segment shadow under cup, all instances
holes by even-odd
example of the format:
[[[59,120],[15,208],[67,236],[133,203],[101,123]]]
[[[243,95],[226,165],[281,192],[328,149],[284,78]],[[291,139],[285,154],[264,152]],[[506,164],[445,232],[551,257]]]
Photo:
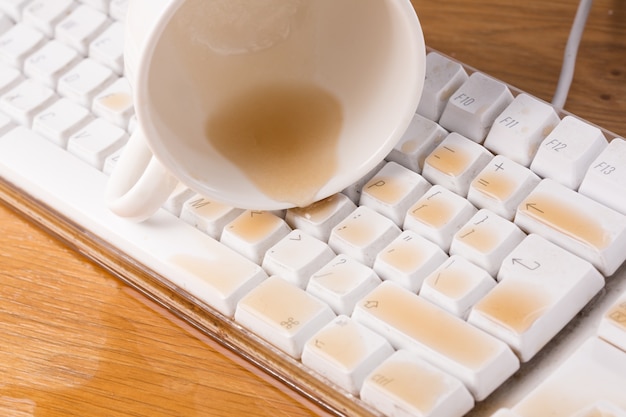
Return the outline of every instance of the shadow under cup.
[[[394,146],[412,118],[418,103],[424,76],[424,44],[418,21],[408,1],[385,0],[190,0],[185,2],[163,22],[159,37],[153,38],[142,64],[148,70],[139,70],[144,76],[136,80],[135,92],[139,121],[157,158],[183,183],[210,199],[236,207],[270,210],[306,205],[342,190],[374,168]]]

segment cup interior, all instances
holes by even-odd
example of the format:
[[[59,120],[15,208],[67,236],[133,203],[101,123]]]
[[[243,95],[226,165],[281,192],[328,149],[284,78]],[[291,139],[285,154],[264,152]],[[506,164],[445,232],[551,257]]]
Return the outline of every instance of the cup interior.
[[[140,59],[134,94],[139,121],[157,158],[182,181],[199,193],[227,204],[243,208],[276,209],[305,205],[340,191],[374,168],[393,147],[408,125],[418,104],[424,77],[424,44],[418,20],[409,2],[390,0],[189,0],[174,2],[154,29]]]

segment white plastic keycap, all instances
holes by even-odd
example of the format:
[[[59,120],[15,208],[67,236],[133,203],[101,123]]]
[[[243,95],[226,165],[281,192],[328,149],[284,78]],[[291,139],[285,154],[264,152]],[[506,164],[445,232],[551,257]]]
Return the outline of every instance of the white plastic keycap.
[[[18,23],[0,36],[0,61],[16,68],[21,69],[25,59],[44,43],[45,37],[38,31],[23,23]]]
[[[464,197],[467,195],[471,182],[476,176],[488,163],[494,156],[482,146],[471,140],[455,132],[453,132],[445,138],[439,146],[426,158],[422,174],[431,184],[439,184]]]
[[[55,38],[72,47],[85,57],[89,51],[89,45],[105,28],[110,22],[107,15],[90,7],[83,5],[79,5],[68,15],[61,20],[55,28]]]
[[[455,91],[468,79],[468,75],[462,65],[436,52],[430,52],[426,58],[426,72],[423,90],[417,113],[437,123],[451,95]]]
[[[57,97],[53,90],[38,83],[32,80],[27,79],[0,97],[0,110],[13,119],[16,123],[30,127],[32,123],[34,116],[43,110],[54,101]]]
[[[428,363],[412,352],[405,350],[399,350],[374,370],[366,379],[361,392],[361,398],[387,416],[392,417],[418,416],[423,417],[460,417],[466,414],[474,405],[474,400],[471,395],[460,381]]]
[[[460,256],[454,254],[425,279],[420,290],[419,295],[458,317],[466,319],[472,307],[496,285],[495,279],[484,270]]]
[[[49,38],[53,38],[55,27],[63,18],[67,16],[76,5],[73,0],[36,0],[31,2],[23,9],[23,21],[45,34]]]
[[[67,145],[67,149],[71,153],[99,170],[103,170],[106,159],[124,146],[128,139],[128,134],[122,129],[100,118],[96,118],[84,127],[74,134],[70,136]]]
[[[356,306],[352,317],[386,337],[396,349],[408,349],[452,375],[461,380],[478,401],[482,400],[507,379],[519,368],[519,362],[511,350],[504,343],[438,307],[426,300],[390,281],[385,281],[360,301]]]
[[[459,89],[452,94],[439,120],[440,125],[449,131],[454,131],[478,143],[482,143],[496,118],[513,100],[513,96],[506,85],[479,72],[474,72]]]
[[[332,260],[335,256],[335,254],[326,243],[319,240],[311,236],[300,230],[294,230],[270,248],[265,254],[262,265],[269,275],[276,275],[304,289],[307,285],[311,275]]]
[[[441,248],[432,242],[412,231],[408,230],[403,232],[377,255],[373,268],[381,279],[394,281],[403,287],[415,292],[419,290],[425,277],[441,264],[447,260],[448,256]]]
[[[395,162],[389,162],[363,187],[360,200],[360,205],[367,206],[379,213],[393,220],[398,226],[402,225],[406,212],[413,202],[422,196],[431,186],[424,178],[415,172]]]
[[[515,223],[526,232],[539,234],[592,263],[601,272],[607,276],[613,274],[626,258],[626,216],[611,209],[552,180],[547,179],[542,181],[520,205],[515,218]]]
[[[403,227],[406,230],[411,230],[427,238],[437,244],[445,251],[449,250],[454,234],[478,211],[475,207],[465,199],[445,188],[439,185],[435,185],[407,211]]]
[[[60,147],[66,148],[70,136],[86,125],[90,121],[92,116],[90,112],[82,106],[64,98],[61,98],[45,109],[34,118],[33,123],[33,130],[39,133]]]
[[[521,417],[551,416],[556,417],[586,417],[599,416],[622,417],[626,414],[626,396],[623,391],[626,386],[626,353],[611,345],[595,337],[590,337],[552,373],[526,396],[511,408],[515,415]]]
[[[222,232],[225,226],[242,214],[244,210],[235,208],[230,206],[207,199],[200,195],[196,194],[184,203],[181,212],[181,219],[202,231],[217,240],[221,239]]]
[[[61,76],[57,88],[59,94],[66,97],[87,108],[91,108],[93,98],[116,79],[111,70],[93,60],[88,58],[81,61],[68,72]]]
[[[371,371],[395,351],[387,340],[381,336],[346,316],[339,316],[311,337],[304,347],[302,355],[302,363],[354,395],[358,395],[364,380]]]
[[[542,142],[531,165],[531,169],[540,176],[544,178],[550,178],[576,191],[583,179],[585,173],[592,162],[608,144],[600,129],[572,116],[566,116]]]
[[[506,219],[513,220],[518,204],[532,191],[541,179],[537,175],[527,168],[501,155],[496,155],[471,182],[468,193],[468,200],[478,208],[488,209]]]
[[[469,316],[469,322],[504,341],[517,353],[523,363],[528,361],[570,321],[604,286],[604,278],[592,265],[557,246],[536,235],[530,235],[505,258],[498,276],[499,283],[483,298],[474,307]]]
[[[334,227],[356,209],[356,205],[344,193],[338,193],[320,201],[314,203],[304,208],[292,208],[287,211],[285,219],[290,226],[295,229],[300,229],[320,240],[327,242]]]
[[[345,219],[338,224],[332,231],[329,240],[330,247],[338,254],[345,254],[350,256],[368,266],[372,266],[376,256],[381,250],[401,233],[400,228],[391,220],[365,206],[360,206]]]
[[[460,255],[471,261],[492,275],[496,275],[505,256],[524,239],[525,235],[516,225],[488,210],[481,209],[454,235],[450,249],[450,255]]]
[[[535,155],[539,146],[544,139],[554,128],[560,120],[554,108],[548,104],[523,93],[516,96],[513,101],[496,119],[489,132],[484,144],[486,148],[497,154],[504,156],[524,166],[528,167]]]
[[[28,76],[44,84],[50,88],[56,89],[60,77],[64,74],[79,61],[80,55],[73,49],[55,40],[51,40],[33,54],[26,59],[24,65],[24,73]]]
[[[327,305],[298,287],[278,277],[270,277],[244,296],[238,304],[235,314],[236,321],[256,334],[294,358],[300,358],[306,342],[319,330],[334,319],[335,315]]]
[[[307,291],[325,302],[331,307],[336,314],[350,315],[358,301],[381,283],[381,279],[377,275],[372,269],[353,259],[345,255],[337,255],[334,259],[311,276],[307,286]]]
[[[591,164],[584,178],[580,187],[579,192],[620,212],[626,215],[626,140],[619,138],[614,138],[605,149]]]
[[[441,142],[449,133],[439,125],[433,121],[424,117],[419,114],[415,114],[407,129],[394,148],[388,155],[386,159],[389,161],[393,161],[417,173],[421,173],[426,158]]]

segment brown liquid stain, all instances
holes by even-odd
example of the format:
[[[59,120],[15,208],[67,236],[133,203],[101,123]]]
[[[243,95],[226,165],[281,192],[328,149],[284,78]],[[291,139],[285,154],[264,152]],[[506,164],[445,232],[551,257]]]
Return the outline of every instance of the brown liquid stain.
[[[368,295],[366,299],[360,302],[360,308],[364,310],[411,338],[418,341],[454,361],[474,369],[479,368],[490,362],[498,351],[497,345],[482,332],[463,321],[438,308],[414,294],[391,285],[381,285]],[[377,307],[371,309],[371,302],[377,302]]]
[[[413,206],[408,210],[408,215],[421,222],[434,228],[439,229],[448,223],[454,214],[451,205],[444,200],[436,197],[432,197],[429,199],[425,198],[421,199]]]
[[[407,273],[413,272],[422,265],[425,257],[423,253],[416,249],[415,245],[412,245],[408,242],[402,241],[398,241],[393,245],[380,255],[380,259],[388,264],[401,271]]]
[[[609,311],[604,316],[611,321],[614,325],[619,327],[626,333],[626,300],[611,307]]]
[[[373,374],[368,378],[379,384],[384,386],[385,390],[389,391],[405,401],[426,415],[439,403],[442,395],[447,393],[447,384],[442,376],[417,366],[401,361],[396,362],[390,361],[377,368],[377,372]]]
[[[239,168],[261,191],[275,200],[303,207],[312,203],[317,192],[333,177],[338,165],[337,149],[343,123],[343,109],[337,98],[327,91],[313,84],[284,84],[260,85],[221,105],[207,120],[205,132],[207,139],[217,151]]]
[[[368,353],[368,348],[355,323],[348,321],[336,321],[334,325],[326,327],[321,332],[317,333],[316,337],[310,341],[317,349],[344,369],[348,370],[352,370],[358,366],[364,359],[364,355]]]
[[[228,230],[250,243],[258,242],[262,240],[279,226],[283,220],[268,212],[262,211],[246,211],[227,226]]]
[[[474,307],[479,311],[494,321],[510,329],[519,334],[523,333],[529,329],[544,313],[549,308],[552,303],[551,297],[547,294],[543,288],[531,286],[523,282],[512,280],[505,280],[500,283]]]
[[[538,221],[547,225],[572,238],[599,250],[604,249],[610,242],[610,238],[600,224],[595,220],[586,214],[577,210],[577,208],[556,199],[548,195],[534,194],[529,197],[519,206],[520,210]]]
[[[499,241],[493,231],[487,227],[482,227],[475,225],[470,225],[463,228],[457,233],[456,238],[481,253],[486,254],[495,249],[498,245]]]
[[[466,153],[459,149],[455,149],[443,146],[439,147],[426,158],[426,163],[435,169],[449,176],[459,176],[467,167],[470,162],[470,159]]]
[[[482,174],[472,182],[471,186],[494,200],[505,201],[509,198],[515,189],[515,183],[503,175],[492,172],[488,172]]]
[[[132,98],[130,94],[126,93],[114,93],[102,97],[98,99],[101,104],[112,110],[117,111],[121,111],[129,108],[132,104]]]

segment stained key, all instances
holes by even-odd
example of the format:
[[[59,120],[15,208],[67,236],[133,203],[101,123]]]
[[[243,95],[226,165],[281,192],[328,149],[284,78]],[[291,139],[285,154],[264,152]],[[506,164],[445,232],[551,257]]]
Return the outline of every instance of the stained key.
[[[619,213],[550,179],[544,179],[518,207],[515,222],[522,229],[530,233],[536,233],[590,262],[606,276],[613,274],[626,258],[626,216]]]

